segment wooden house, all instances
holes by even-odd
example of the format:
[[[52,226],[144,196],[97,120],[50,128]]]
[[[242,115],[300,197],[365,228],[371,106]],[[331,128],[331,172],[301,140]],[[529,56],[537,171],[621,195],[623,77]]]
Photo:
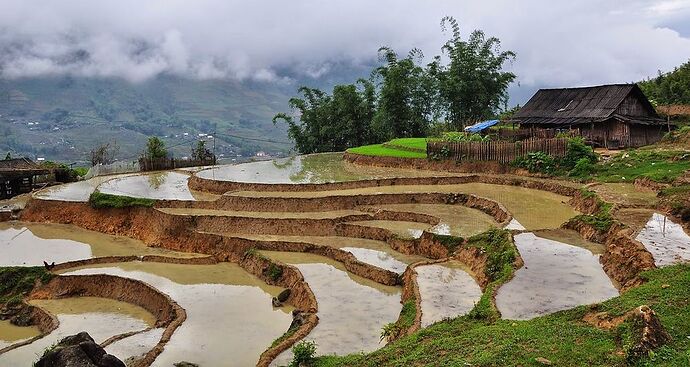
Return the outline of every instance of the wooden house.
[[[529,129],[537,137],[539,130],[552,130],[567,131],[580,136],[593,145],[608,148],[638,147],[658,142],[668,129],[666,121],[658,116],[654,108],[639,87],[635,84],[617,84],[590,87],[551,89],[541,89],[512,117],[513,121],[519,123],[521,129]]]
[[[20,158],[16,159],[10,159],[0,160],[0,199],[10,198],[19,194],[31,192],[33,188],[34,176],[48,174],[50,171],[41,167],[32,161],[26,158]]]

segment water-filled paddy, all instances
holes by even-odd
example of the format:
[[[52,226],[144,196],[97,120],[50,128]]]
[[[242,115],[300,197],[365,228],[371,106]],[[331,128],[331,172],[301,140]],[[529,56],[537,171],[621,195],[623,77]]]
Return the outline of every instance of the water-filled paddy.
[[[385,269],[400,273],[404,271],[408,264],[427,259],[420,256],[403,254],[391,249],[389,245],[385,242],[367,239],[336,236],[294,236],[272,235],[246,235],[242,234],[237,236],[258,241],[269,241],[292,242],[308,243],[337,248],[350,252],[360,261]]]
[[[37,327],[32,326],[26,327],[21,327],[11,324],[9,320],[0,320],[0,350],[8,346],[16,343],[22,341],[27,340],[40,334],[40,332]]]
[[[95,257],[126,255],[156,255],[180,257],[192,257],[200,255],[176,252],[164,249],[148,247],[140,241],[121,236],[114,236],[86,230],[72,225],[17,222],[0,223],[0,266],[31,266],[42,265],[43,261],[58,263]]]
[[[188,187],[187,182],[190,176],[188,174],[170,171],[145,174],[132,175],[112,179],[104,182],[98,186],[98,190],[103,193],[125,196],[165,200],[214,200],[218,196],[210,194],[192,191]]]
[[[424,223],[401,221],[377,220],[370,220],[368,221],[359,221],[349,222],[352,224],[380,228],[388,230],[401,238],[412,239],[420,238],[425,230],[429,230],[434,226]]]
[[[452,261],[444,263],[415,267],[421,298],[422,320],[422,326],[425,327],[446,318],[453,318],[468,313],[481,298],[482,292],[480,287],[464,267],[459,263]]]
[[[370,179],[400,177],[443,176],[444,173],[402,169],[385,168],[365,166],[357,166],[343,160],[342,153],[324,153],[284,158],[267,161],[252,162],[235,165],[226,165],[200,171],[195,174],[201,178],[214,180],[253,183],[282,184],[318,183],[353,181]]]
[[[29,302],[33,305],[39,306],[57,317],[59,322],[58,328],[46,336],[37,340],[30,344],[12,350],[0,355],[0,366],[26,366],[37,360],[45,349],[67,336],[76,334],[82,331],[87,331],[96,342],[100,343],[113,336],[125,333],[139,331],[151,327],[154,323],[154,316],[142,308],[126,303],[104,298],[85,297],[51,300],[36,300]]]
[[[524,233],[515,236],[515,243],[524,262],[524,266],[516,271],[514,278],[500,288],[497,293],[496,304],[504,319],[528,319],[581,305],[599,302],[617,296],[618,292],[599,262],[599,256],[583,248],[539,237],[532,233]]]
[[[317,353],[321,355],[337,354],[342,355],[364,351],[372,351],[381,347],[380,334],[383,325],[396,321],[401,308],[400,299],[400,288],[382,285],[346,272],[341,264],[320,256],[308,254],[261,251],[264,255],[282,262],[295,265],[303,275],[317,299],[319,323],[304,340],[314,341],[318,344]],[[291,360],[291,351],[286,351],[280,355],[276,362],[279,366],[286,364]]]
[[[653,256],[655,261],[655,266],[664,266],[685,261],[690,261],[690,236],[684,231],[682,226],[673,222],[665,216],[655,212],[649,219],[637,236],[636,240],[640,241]]]
[[[46,200],[54,200],[80,202],[87,202],[91,193],[93,193],[97,187],[108,180],[127,177],[133,174],[123,174],[121,175],[97,176],[87,180],[70,183],[49,187],[40,191],[35,194],[35,197]]]
[[[239,366],[254,365],[263,351],[278,337],[286,331],[292,320],[290,307],[272,308],[271,298],[283,289],[267,285],[235,264],[225,263],[214,265],[186,265],[133,262],[77,269],[68,274],[110,274],[144,281],[169,296],[187,311],[187,319],[177,330],[153,365],[168,367],[177,362],[186,361],[205,366],[218,366],[227,365],[229,360]]]
[[[427,214],[441,219],[439,224],[430,229],[430,231],[439,234],[466,237],[481,233],[492,227],[498,227],[498,223],[489,215],[479,210],[460,205],[430,204],[385,204],[370,207],[401,212],[409,212]]]
[[[479,183],[470,183],[466,184],[446,185],[406,185],[371,187],[355,189],[303,192],[285,192],[275,191],[271,192],[241,191],[232,193],[227,195],[250,197],[299,197],[304,198],[349,195],[368,194],[372,195],[394,193],[466,193],[488,198],[503,204],[516,220],[529,230],[549,228],[556,228],[579,213],[568,204],[568,197],[545,191],[514,186]]]
[[[174,215],[209,216],[228,216],[254,218],[296,219],[332,219],[352,215],[366,215],[366,213],[354,210],[340,210],[328,211],[306,212],[270,212],[248,211],[233,211],[209,209],[185,208],[158,208],[162,212]]]

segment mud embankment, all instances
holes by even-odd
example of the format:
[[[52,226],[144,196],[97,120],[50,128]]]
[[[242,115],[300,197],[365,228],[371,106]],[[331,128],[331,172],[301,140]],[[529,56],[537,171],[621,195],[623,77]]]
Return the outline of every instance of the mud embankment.
[[[39,307],[23,303],[26,311],[23,311],[29,313],[28,318],[29,320],[28,325],[34,326],[38,328],[40,334],[29,339],[12,344],[0,349],[0,354],[2,354],[9,351],[32,343],[46,336],[58,328],[59,324],[58,318]]]
[[[156,346],[141,359],[136,362],[136,366],[149,366],[163,350],[165,345],[176,330],[186,318],[186,313],[180,306],[166,295],[143,282],[136,280],[107,275],[70,275],[66,276],[56,276],[49,282],[34,289],[27,299],[54,299],[74,297],[96,297],[107,298],[140,306],[156,317],[156,327],[165,328],[164,332]]]
[[[641,272],[655,268],[654,258],[641,242],[634,240],[634,231],[620,222],[612,218],[611,224],[607,230],[598,229],[593,225],[574,218],[562,226],[576,231],[584,238],[593,242],[604,244],[606,250],[599,259],[605,272],[613,280],[622,292],[639,285],[644,281],[638,276]],[[595,214],[600,211],[603,202],[597,195],[579,193],[571,199],[570,204],[582,212],[588,214]],[[612,207],[612,211],[617,209]]]
[[[396,168],[447,172],[464,173],[481,172],[499,174],[512,173],[516,170],[508,165],[501,164],[497,162],[457,162],[453,160],[443,160],[435,161],[424,158],[405,158],[361,155],[346,152],[343,157],[344,160],[354,164],[361,165]]]

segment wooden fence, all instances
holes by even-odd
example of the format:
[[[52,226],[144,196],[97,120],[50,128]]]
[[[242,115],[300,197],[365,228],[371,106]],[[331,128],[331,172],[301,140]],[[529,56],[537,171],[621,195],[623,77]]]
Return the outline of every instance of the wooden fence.
[[[555,157],[561,157],[565,155],[567,150],[568,139],[562,138],[554,138],[552,139],[532,139],[516,142],[493,141],[485,142],[453,142],[433,141],[427,142],[427,154],[429,158],[434,159],[462,161],[496,161],[502,163],[509,163],[520,157],[527,155],[528,153],[540,151]]]
[[[140,158],[139,161],[140,170],[143,171],[166,170],[178,168],[212,165],[216,165],[216,161],[215,157],[211,159],[199,160],[183,160],[171,158]]]

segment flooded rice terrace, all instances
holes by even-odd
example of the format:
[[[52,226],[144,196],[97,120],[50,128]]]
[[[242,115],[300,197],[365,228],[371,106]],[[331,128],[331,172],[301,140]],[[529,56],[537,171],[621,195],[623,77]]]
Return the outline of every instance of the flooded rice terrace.
[[[157,215],[190,216],[191,230],[226,236],[223,246],[256,241],[256,255],[297,267],[317,300],[319,322],[304,340],[316,342],[318,355],[340,355],[373,351],[382,347],[381,328],[397,320],[402,307],[402,287],[383,285],[347,271],[342,263],[312,253],[265,251],[259,248],[288,249],[292,241],[297,248],[320,253],[343,254],[318,246],[327,246],[351,253],[358,261],[402,275],[409,265],[430,259],[393,250],[388,242],[402,238],[416,244],[423,231],[466,238],[503,225],[482,211],[459,205],[407,203],[360,206],[339,210],[252,211],[252,205],[244,205],[242,211],[232,209],[232,202],[178,203],[156,205]],[[559,228],[577,213],[568,203],[570,198],[549,192],[513,186],[478,183],[444,185],[400,185],[324,191],[235,191],[224,195],[244,197],[283,197],[309,199],[333,196],[414,193],[472,194],[499,202],[513,217],[505,228],[523,232],[513,237],[524,264],[512,279],[498,289],[495,302],[504,319],[529,319],[575,306],[599,302],[618,295],[618,291],[598,261],[605,247],[585,240],[576,232]],[[235,264],[192,265],[135,261],[84,266],[60,271],[65,275],[105,274],[143,281],[171,298],[186,311],[187,318],[173,334],[152,366],[168,367],[183,360],[203,366],[254,366],[262,353],[287,331],[292,321],[293,306],[273,307],[272,301],[284,288],[271,286]],[[85,202],[95,190],[109,194],[165,200],[212,201],[222,196],[190,191],[188,181],[193,173],[204,179],[253,183],[289,184],[339,182],[377,178],[439,176],[439,172],[355,166],[342,160],[342,153],[328,153],[210,168],[109,176],[43,189],[33,196],[40,199]],[[59,329],[29,344],[0,354],[0,366],[26,365],[36,360],[43,350],[66,336],[86,330],[98,343],[125,332],[133,334],[104,346],[106,351],[129,363],[154,348],[164,335],[151,314],[136,306],[102,298],[77,297],[62,299],[29,301],[59,318]],[[88,231],[72,225],[19,222],[0,223],[0,266],[41,266],[43,262],[56,263],[100,257],[126,255],[157,255],[179,258],[206,256],[145,246],[140,240]],[[483,294],[470,269],[458,261],[443,259],[438,263],[415,266],[423,326],[470,313]],[[660,266],[690,258],[690,238],[679,225],[656,213],[634,212],[636,237],[651,251]],[[0,349],[40,335],[36,327],[18,327],[0,320]],[[392,220],[376,220],[376,210],[424,214],[399,216],[404,219],[434,221],[425,216],[437,217],[439,224]],[[306,223],[300,228],[283,232],[279,225],[262,225],[272,219]],[[293,351],[286,349],[272,365],[289,365]],[[381,228],[395,234],[382,236],[380,230],[350,228],[346,225]],[[256,224],[233,226],[233,220]],[[308,228],[311,221],[320,221],[319,227]],[[382,239],[354,238],[349,235]]]
[[[343,153],[323,153],[240,164],[219,166],[197,172],[196,176],[205,179],[223,181],[229,181],[249,183],[284,184],[295,184],[318,183],[339,182],[398,177],[417,177],[445,175],[439,172],[421,171],[415,170],[357,166],[342,160]]]

